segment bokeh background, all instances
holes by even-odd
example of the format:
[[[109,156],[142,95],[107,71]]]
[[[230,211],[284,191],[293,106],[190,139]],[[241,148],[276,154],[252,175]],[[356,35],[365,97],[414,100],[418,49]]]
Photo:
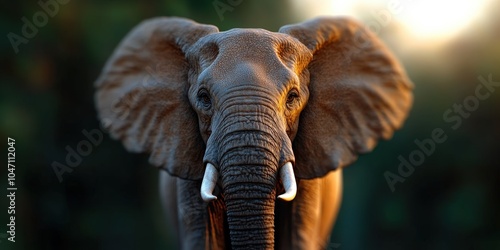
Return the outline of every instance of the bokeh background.
[[[30,20],[43,8],[35,1],[10,1],[3,4],[0,19],[0,85],[0,137],[5,142],[0,145],[2,164],[0,171],[0,249],[174,249],[171,233],[166,228],[158,197],[157,170],[147,163],[147,156],[127,153],[119,142],[111,140],[106,133],[102,142],[76,167],[59,181],[51,166],[54,161],[64,163],[68,146],[74,149],[79,142],[86,139],[81,130],[99,129],[93,101],[93,83],[113,49],[132,27],[144,19],[156,16],[181,16],[216,25],[222,30],[238,27],[257,27],[276,31],[280,26],[320,15],[351,15],[363,21],[381,37],[402,61],[415,85],[414,107],[403,129],[397,132],[392,140],[380,143],[374,152],[363,156],[344,171],[345,184],[343,202],[331,240],[330,249],[500,249],[500,171],[499,167],[500,127],[500,87],[494,87],[488,98],[481,100],[456,129],[442,117],[450,108],[474,97],[480,76],[500,83],[500,1],[489,0],[465,1],[436,0],[402,1],[326,1],[202,0],[134,1],[60,0],[59,8],[27,43],[19,44],[17,53],[9,40],[9,32],[22,35],[23,17]],[[406,158],[419,147],[413,141],[428,139],[435,128],[442,128],[447,137],[404,182],[395,184],[392,192],[384,175],[388,171],[398,174],[399,156]],[[16,244],[6,240],[7,208],[7,136],[16,139]]]

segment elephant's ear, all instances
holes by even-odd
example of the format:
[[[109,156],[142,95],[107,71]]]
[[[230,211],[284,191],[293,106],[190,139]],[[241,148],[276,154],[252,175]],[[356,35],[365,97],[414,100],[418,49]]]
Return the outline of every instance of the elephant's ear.
[[[108,61],[96,83],[97,92],[95,97],[97,109],[101,120],[108,130],[113,138],[121,140],[127,150],[134,152],[143,152],[150,153],[150,164],[166,169],[171,174],[188,179],[201,179],[204,171],[202,159],[205,147],[199,131],[197,117],[189,104],[187,93],[189,87],[188,80],[188,72],[189,68],[184,53],[188,48],[200,38],[211,33],[218,32],[217,27],[199,24],[187,19],[162,17],[144,21],[132,30],[118,46]]]
[[[298,132],[293,144],[296,161],[296,175],[300,178],[314,178],[323,176],[329,171],[346,166],[355,161],[359,153],[367,153],[373,149],[380,138],[389,139],[395,130],[401,127],[412,104],[412,84],[402,67],[374,34],[356,22],[346,18],[317,18],[303,23],[281,27],[280,31],[298,39],[313,52],[313,58],[309,65],[310,79],[309,87],[310,95],[308,103],[301,114]]]

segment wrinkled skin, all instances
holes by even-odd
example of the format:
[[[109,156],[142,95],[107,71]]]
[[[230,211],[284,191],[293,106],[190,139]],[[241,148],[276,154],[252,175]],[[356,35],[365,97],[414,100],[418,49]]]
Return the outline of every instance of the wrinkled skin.
[[[354,21],[342,18],[321,18],[281,28],[279,33],[258,29],[237,29],[221,32],[215,27],[179,18],[157,18],[143,22],[124,39],[109,60],[97,82],[96,102],[100,117],[114,138],[120,139],[130,152],[150,152],[150,162],[164,170],[160,174],[160,194],[171,226],[177,234],[180,246],[185,249],[325,249],[340,204],[342,183],[341,169],[354,161],[358,154],[372,151],[378,139],[389,139],[395,130],[401,127],[412,102],[412,85],[401,66],[375,36]]]

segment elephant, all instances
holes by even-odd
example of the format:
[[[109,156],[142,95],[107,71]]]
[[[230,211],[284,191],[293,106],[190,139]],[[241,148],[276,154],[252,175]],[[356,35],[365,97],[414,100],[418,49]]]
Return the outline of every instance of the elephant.
[[[158,17],[142,21],[122,40],[108,60],[95,83],[95,100],[99,118],[113,139],[121,140],[127,151],[148,154],[150,164],[159,168],[159,189],[167,223],[174,231],[180,249],[326,249],[341,202],[342,190],[342,169],[355,161],[359,155],[372,151],[380,139],[388,140],[403,124],[412,105],[413,84],[401,64],[376,35],[358,22],[348,17],[319,17],[300,23],[283,26],[276,32],[253,28],[219,31],[217,27],[178,17]]]

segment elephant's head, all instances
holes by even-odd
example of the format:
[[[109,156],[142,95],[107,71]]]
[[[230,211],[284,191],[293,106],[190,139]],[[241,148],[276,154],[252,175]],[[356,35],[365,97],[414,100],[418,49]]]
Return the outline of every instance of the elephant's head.
[[[96,97],[99,114],[114,138],[121,139],[129,151],[150,153],[150,162],[181,178],[202,181],[201,196],[206,202],[220,197],[226,205],[232,247],[255,245],[265,248],[272,248],[274,241],[274,211],[276,197],[292,201],[297,190],[295,178],[314,179],[353,162],[358,154],[371,151],[379,138],[387,139],[401,126],[412,101],[411,91],[412,85],[401,66],[374,35],[353,21],[342,18],[322,18],[281,28],[279,33],[258,29],[237,29],[221,32],[214,26],[198,24],[190,20],[178,18],[158,18],[143,22],[124,39],[109,60],[96,84],[98,91]],[[220,187],[220,194],[212,194],[216,186]]]

